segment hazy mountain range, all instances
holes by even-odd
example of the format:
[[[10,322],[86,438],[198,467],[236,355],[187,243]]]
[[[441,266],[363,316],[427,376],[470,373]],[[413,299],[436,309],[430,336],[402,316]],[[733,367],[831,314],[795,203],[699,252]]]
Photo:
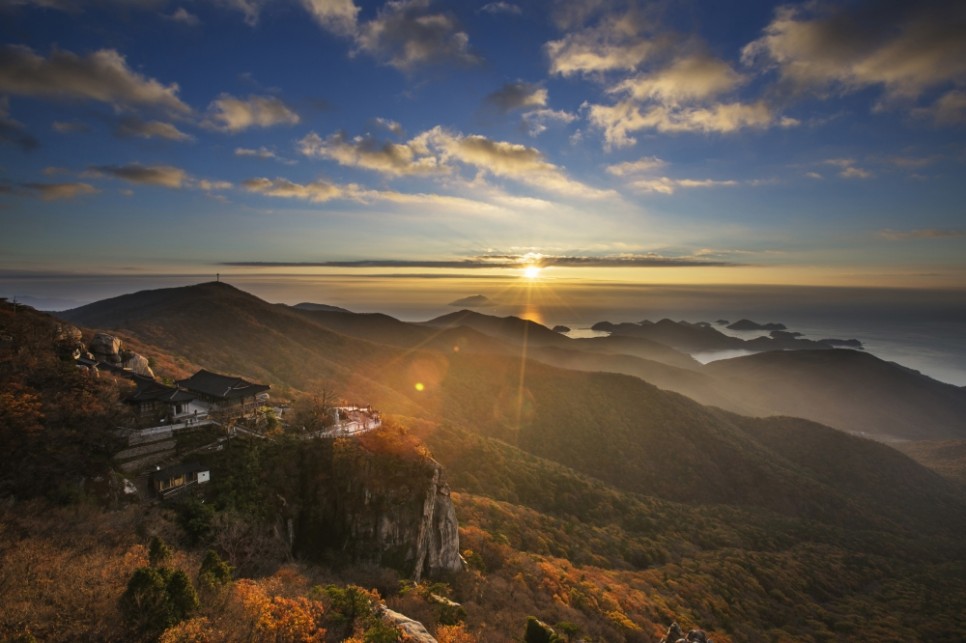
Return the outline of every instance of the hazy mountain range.
[[[867,353],[827,346],[764,352],[702,365],[688,354],[717,342],[735,344],[712,327],[663,321],[599,338],[572,339],[533,322],[460,311],[422,323],[407,323],[382,314],[358,314],[317,305],[272,305],[221,282],[135,293],[59,313],[63,318],[88,328],[114,332],[175,371],[200,366],[272,384],[277,398],[321,389],[374,406],[408,424],[446,468],[454,487],[463,535],[483,551],[513,551],[600,569],[625,569],[627,588],[657,572],[689,566],[693,574],[710,575],[700,587],[660,589],[679,608],[742,640],[760,640],[751,631],[776,618],[782,631],[795,637],[821,637],[816,618],[842,625],[850,613],[874,620],[896,611],[916,610],[915,625],[883,625],[902,639],[928,620],[941,634],[959,626],[949,604],[966,606],[966,590],[958,580],[966,562],[959,535],[966,529],[966,498],[962,488],[961,446],[966,438],[966,392]],[[780,584],[797,607],[779,619],[789,597],[712,572],[727,558],[756,573],[780,575],[801,565],[802,586],[788,578]],[[941,587],[950,603],[903,602],[895,592],[911,583],[911,588]],[[730,596],[726,613],[695,607],[708,594]],[[896,440],[922,446],[904,449],[934,470],[885,444]],[[533,538],[536,527],[554,538]],[[588,554],[589,543],[608,553]]]

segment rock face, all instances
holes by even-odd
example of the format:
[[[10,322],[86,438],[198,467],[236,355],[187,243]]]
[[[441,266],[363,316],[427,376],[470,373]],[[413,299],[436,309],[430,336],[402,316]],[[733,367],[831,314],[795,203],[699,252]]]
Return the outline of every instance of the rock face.
[[[437,639],[432,636],[423,624],[410,618],[383,605],[377,610],[377,614],[385,621],[391,625],[402,631],[404,641],[415,643],[437,643]]]
[[[714,643],[709,639],[704,631],[699,629],[691,629],[685,637],[677,622],[673,622],[668,629],[665,637],[661,639],[660,643]]]
[[[148,359],[141,355],[129,350],[122,350],[122,343],[120,339],[107,333],[97,333],[90,342],[88,350],[96,360],[121,367],[134,373],[154,379],[154,374],[149,365]]]
[[[121,363],[122,368],[129,370],[139,375],[142,375],[154,379],[154,374],[149,365],[148,359],[137,353],[130,352],[122,356],[125,358]]]
[[[458,523],[441,465],[420,453],[388,453],[374,452],[353,439],[315,441],[299,451],[301,488],[284,491],[294,528],[293,550],[298,555],[321,560],[334,554],[361,562],[370,562],[392,567],[419,579],[425,575],[433,576],[462,569],[463,563],[459,553]]]
[[[111,363],[121,363],[120,353],[121,341],[117,337],[104,333],[96,333],[88,347],[89,351],[100,361]]]

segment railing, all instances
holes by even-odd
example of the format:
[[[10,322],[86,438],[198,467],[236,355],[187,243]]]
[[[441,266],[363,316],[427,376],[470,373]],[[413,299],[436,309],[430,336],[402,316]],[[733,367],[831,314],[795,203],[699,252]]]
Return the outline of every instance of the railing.
[[[206,414],[191,416],[180,422],[141,429],[134,430],[128,437],[129,445],[137,444],[162,438],[167,438],[172,436],[174,432],[188,428],[193,428],[205,426],[216,423]]]

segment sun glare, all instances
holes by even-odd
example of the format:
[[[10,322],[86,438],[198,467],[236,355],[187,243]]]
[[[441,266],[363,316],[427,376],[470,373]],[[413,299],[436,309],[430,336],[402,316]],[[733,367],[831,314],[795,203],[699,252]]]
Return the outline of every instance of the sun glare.
[[[523,276],[528,279],[533,280],[537,279],[540,275],[542,270],[540,266],[536,265],[526,265],[523,270]]]

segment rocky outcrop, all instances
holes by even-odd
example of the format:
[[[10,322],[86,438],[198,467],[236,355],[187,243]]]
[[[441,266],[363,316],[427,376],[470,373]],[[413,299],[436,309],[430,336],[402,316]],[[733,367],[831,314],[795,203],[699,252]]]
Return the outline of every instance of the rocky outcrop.
[[[404,641],[415,643],[437,643],[437,639],[432,636],[423,624],[410,618],[383,605],[377,609],[377,615],[390,625],[396,628],[402,635]]]
[[[152,379],[155,377],[147,358],[133,351],[122,349],[122,342],[118,337],[105,333],[96,333],[88,346],[88,350],[94,359]]]
[[[154,374],[149,365],[149,360],[140,354],[129,351],[122,351],[121,355],[122,357],[121,367],[134,373],[154,379]]]
[[[464,566],[459,551],[458,522],[441,465],[419,452],[378,451],[380,431],[368,435],[366,447],[356,439],[322,440],[306,444],[299,451],[301,489],[279,490],[287,501],[288,518],[293,521],[293,550],[296,555],[322,560],[333,555],[359,562],[370,562],[395,568],[417,579],[460,570]]]
[[[120,355],[121,340],[115,336],[105,333],[96,333],[90,343],[88,349],[94,356],[98,360],[107,363],[118,364],[122,361]]]
[[[685,636],[677,622],[673,622],[667,631],[665,637],[661,639],[660,643],[713,643],[712,639],[709,639],[704,631],[699,629],[691,629]]]
[[[418,581],[424,571],[432,575],[442,572],[459,571],[462,567],[462,560],[459,552],[458,525],[454,506],[450,498],[449,487],[442,481],[442,467],[434,461],[435,465],[432,482],[428,487],[424,502],[422,520],[416,546],[416,562],[414,570],[414,578]]]

